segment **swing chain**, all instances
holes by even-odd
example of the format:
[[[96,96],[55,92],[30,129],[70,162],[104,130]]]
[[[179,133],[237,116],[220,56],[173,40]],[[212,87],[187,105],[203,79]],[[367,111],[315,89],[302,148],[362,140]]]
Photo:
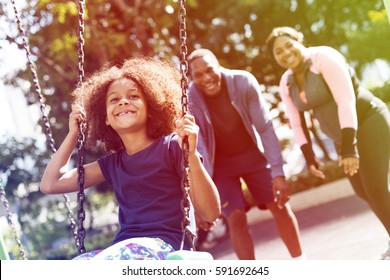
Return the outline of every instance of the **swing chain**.
[[[182,114],[185,115],[188,110],[188,100],[187,96],[188,84],[188,79],[187,75],[189,67],[188,66],[188,62],[186,57],[188,53],[187,43],[186,20],[186,10],[184,5],[186,0],[180,0],[180,8],[179,12],[180,18],[180,29],[179,33],[180,41],[180,51],[181,55],[180,70],[182,77],[181,79],[182,97],[181,101],[182,105]]]
[[[76,246],[77,244],[79,254],[85,253],[84,241],[86,234],[85,229],[83,225],[84,224],[85,216],[84,203],[86,198],[84,190],[84,186],[85,174],[83,166],[84,160],[84,148],[83,150],[84,143],[84,139],[82,139],[84,135],[82,132],[80,132],[78,142],[79,140],[78,147],[78,166],[77,170],[78,174],[78,181],[79,191],[77,195],[78,207],[77,215],[79,223],[77,234],[77,241]]]
[[[9,203],[7,199],[5,190],[3,185],[3,181],[1,177],[0,178],[0,195],[1,199],[3,202],[7,215],[7,220],[9,225],[11,226],[15,240],[19,249],[20,256],[21,256],[23,260],[27,260],[26,255],[24,250],[20,239],[18,236],[18,234],[14,223],[12,219],[12,214],[9,207]]]
[[[190,204],[189,191],[190,187],[189,172],[189,149],[188,138],[189,137],[185,136],[182,143],[183,157],[183,175],[182,184],[183,198],[181,203],[181,207],[183,214],[182,226],[183,232],[183,238],[181,246],[181,249],[183,249],[185,236],[186,235],[190,238],[193,248],[194,246],[194,241],[196,234],[192,232],[190,225],[191,224],[190,217]],[[188,99],[187,95],[188,85],[188,80],[187,76],[188,70],[188,64],[186,56],[188,52],[187,45],[186,18],[185,0],[179,0],[180,8],[179,12],[180,18],[180,32],[179,30],[180,44],[181,62],[180,64],[181,80],[182,98],[181,96],[182,112],[183,117],[188,111]]]
[[[45,110],[44,97],[43,97],[37,73],[35,64],[31,58],[32,54],[31,54],[29,45],[26,39],[27,37],[23,28],[16,6],[15,1],[11,0],[15,14],[16,19],[20,35],[23,42],[23,46],[26,52],[27,56],[28,64],[33,76],[33,82],[35,87],[35,91],[39,100],[40,106],[40,110],[42,114],[42,120],[44,124],[45,130],[47,137],[48,144],[54,154],[56,151],[48,118],[46,115]]]
[[[84,36],[84,30],[85,32],[84,23],[85,23],[84,16],[84,12],[85,4],[84,0],[78,0],[78,18],[79,22],[78,39],[77,45],[78,47],[78,79],[78,86],[82,86],[81,85],[84,80],[84,75],[85,77],[84,70],[84,43],[85,45]]]
[[[77,245],[79,254],[85,253],[84,241],[86,234],[84,226],[85,216],[86,218],[84,207],[85,200],[86,198],[84,188],[85,175],[84,166],[84,152],[86,124],[83,120],[79,125],[78,146],[78,162],[77,166],[78,178],[78,183],[79,191],[77,196],[78,206],[78,210],[77,214],[79,225],[77,235]],[[84,80],[84,22],[84,10],[85,4],[84,0],[78,0],[78,18],[79,22],[78,39],[77,45],[78,51],[78,86],[81,87]],[[83,107],[83,103],[79,105]]]
[[[40,105],[41,117],[44,126],[44,130],[47,140],[48,144],[53,154],[56,152],[55,144],[50,126],[49,120],[46,114],[45,102],[39,82],[35,64],[32,59],[32,56],[25,32],[20,19],[19,13],[14,0],[11,0],[20,36],[22,40],[31,73],[32,73],[35,88],[35,92],[38,98],[38,101]],[[70,201],[67,195],[63,193],[63,195],[68,213],[68,217],[70,222],[70,226],[75,239],[77,240],[77,235],[76,224],[74,219],[73,214],[70,208]]]

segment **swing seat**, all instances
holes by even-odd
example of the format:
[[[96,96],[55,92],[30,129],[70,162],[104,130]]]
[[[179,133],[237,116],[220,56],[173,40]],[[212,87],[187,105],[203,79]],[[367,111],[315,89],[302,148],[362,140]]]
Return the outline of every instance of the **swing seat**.
[[[213,256],[210,253],[201,251],[180,250],[179,250],[168,254],[167,259],[168,260],[213,260]]]

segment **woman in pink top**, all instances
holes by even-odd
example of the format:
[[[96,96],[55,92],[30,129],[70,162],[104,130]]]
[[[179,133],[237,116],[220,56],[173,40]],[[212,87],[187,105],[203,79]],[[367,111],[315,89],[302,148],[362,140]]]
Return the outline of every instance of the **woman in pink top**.
[[[335,49],[325,46],[307,47],[303,45],[303,35],[291,27],[278,27],[273,29],[267,40],[268,48],[279,65],[287,69],[280,79],[280,92],[282,100],[286,106],[286,113],[289,119],[295,140],[301,148],[310,171],[314,176],[325,178],[324,174],[319,168],[312,149],[304,118],[304,111],[310,111],[319,122],[321,130],[332,139],[339,154],[339,163],[348,177],[357,195],[366,201],[387,230],[390,236],[390,203],[389,180],[390,136],[390,115],[386,104],[360,85],[353,70],[347,63],[343,55]],[[390,243],[389,248],[383,255],[382,259],[390,259]]]

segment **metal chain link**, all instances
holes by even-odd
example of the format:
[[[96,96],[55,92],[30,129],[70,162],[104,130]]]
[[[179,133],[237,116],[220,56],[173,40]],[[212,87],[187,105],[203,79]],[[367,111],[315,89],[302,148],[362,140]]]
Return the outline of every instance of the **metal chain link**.
[[[26,52],[29,67],[32,73],[34,86],[35,86],[35,91],[39,101],[43,124],[44,124],[45,133],[47,137],[48,144],[51,149],[54,154],[56,150],[54,142],[48,118],[45,112],[45,106],[44,99],[39,82],[35,64],[31,58],[32,54],[31,54],[29,45],[27,41],[27,37],[23,28],[16,5],[14,0],[11,0],[15,14],[16,19],[21,39],[23,40],[23,46]]]
[[[194,242],[196,235],[191,229],[190,224],[191,224],[190,217],[190,202],[189,191],[190,187],[189,172],[189,149],[188,138],[189,137],[185,136],[182,143],[183,157],[182,171],[183,173],[182,186],[183,196],[181,204],[181,208],[183,213],[182,227],[183,233],[183,239],[181,245],[181,249],[183,249],[185,236],[187,235],[191,241],[193,249],[195,249]],[[188,63],[186,58],[188,51],[187,46],[186,17],[185,0],[179,0],[180,8],[179,12],[180,20],[180,29],[179,31],[180,43],[181,63],[180,61],[181,83],[182,95],[181,99],[182,109],[182,115],[184,116],[188,111],[188,99],[187,95],[188,85],[188,80],[187,76],[188,70]]]
[[[15,225],[12,219],[12,214],[9,207],[9,203],[7,199],[5,189],[3,185],[3,181],[1,177],[0,178],[0,197],[3,202],[7,215],[7,220],[9,225],[11,226],[15,240],[19,249],[19,251],[20,255],[23,260],[27,260],[26,255],[24,250],[20,239]]]
[[[49,146],[53,154],[56,152],[55,145],[49,121],[45,111],[45,103],[43,95],[41,90],[35,64],[32,59],[29,45],[27,41],[27,37],[23,28],[17,8],[14,0],[11,0],[17,23],[20,36],[23,42],[23,46],[25,50],[30,70],[33,76],[33,80],[35,88],[35,92],[38,99],[40,105],[41,117],[44,126],[44,130],[47,140]],[[68,212],[68,218],[70,222],[70,226],[74,237],[77,244],[77,233],[76,224],[74,219],[73,214],[70,208],[70,201],[67,195],[63,194],[65,202],[65,206]]]
[[[187,59],[186,57],[188,53],[187,43],[186,20],[186,10],[184,5],[186,0],[179,0],[180,6],[179,14],[180,18],[180,28],[179,32],[180,44],[180,51],[181,55],[180,70],[182,76],[181,80],[182,96],[181,100],[182,106],[182,111],[183,117],[188,111],[188,100],[187,96],[188,84],[188,79],[187,74],[189,69]]]
[[[84,227],[85,215],[84,205],[86,197],[85,198],[84,183],[85,179],[84,164],[84,153],[85,137],[86,125],[85,121],[81,121],[79,125],[78,146],[78,162],[77,166],[78,178],[78,183],[79,191],[77,196],[78,206],[78,210],[77,214],[79,225],[77,234],[78,250],[79,254],[85,253],[86,251],[84,244],[84,240],[86,235],[86,231]],[[85,4],[84,0],[78,0],[78,18],[79,22],[78,39],[77,45],[78,49],[78,87],[82,87],[81,86],[84,80],[84,10]],[[82,97],[80,106],[83,107],[83,95]]]

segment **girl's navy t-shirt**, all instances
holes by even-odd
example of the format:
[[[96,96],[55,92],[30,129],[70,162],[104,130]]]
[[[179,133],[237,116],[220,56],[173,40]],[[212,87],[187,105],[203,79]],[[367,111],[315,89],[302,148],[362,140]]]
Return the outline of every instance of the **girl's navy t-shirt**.
[[[171,245],[175,250],[179,249],[183,234],[181,224],[183,216],[180,205],[183,195],[181,187],[182,173],[181,165],[182,157],[182,152],[178,142],[178,138],[176,134],[161,137],[147,148],[129,157],[124,149],[99,159],[98,163],[106,180],[113,185],[114,191],[119,207],[119,217],[120,228],[114,239],[113,244],[126,239],[136,237],[158,237]]]

